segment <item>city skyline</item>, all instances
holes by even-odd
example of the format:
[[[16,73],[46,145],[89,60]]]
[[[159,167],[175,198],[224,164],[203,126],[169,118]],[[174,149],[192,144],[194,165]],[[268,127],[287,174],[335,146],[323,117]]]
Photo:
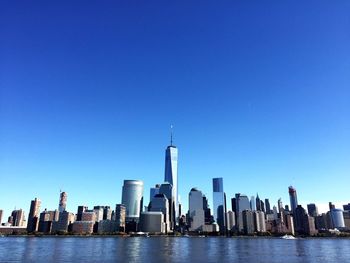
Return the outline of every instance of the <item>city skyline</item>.
[[[1,4],[0,13],[0,144],[0,179],[3,196],[11,196],[11,202],[0,198],[0,206],[6,218],[15,207],[29,213],[28,201],[36,197],[40,198],[43,208],[57,208],[59,189],[68,193],[67,210],[73,212],[78,205],[114,205],[121,202],[123,179],[138,179],[144,181],[144,205],[149,201],[148,189],[164,180],[164,150],[170,142],[169,126],[174,123],[174,143],[178,148],[178,193],[184,209],[188,209],[187,197],[190,190],[196,186],[207,197],[212,208],[212,178],[223,177],[227,199],[239,192],[250,198],[258,193],[261,199],[269,198],[272,207],[280,197],[285,205],[289,199],[287,188],[290,184],[298,190],[298,204],[307,204],[348,203],[347,181],[350,173],[350,66],[349,3],[314,1],[303,3],[273,1],[268,3],[239,1],[227,3],[179,3],[149,2],[136,5],[120,2],[58,4],[53,2],[17,3],[10,1]]]

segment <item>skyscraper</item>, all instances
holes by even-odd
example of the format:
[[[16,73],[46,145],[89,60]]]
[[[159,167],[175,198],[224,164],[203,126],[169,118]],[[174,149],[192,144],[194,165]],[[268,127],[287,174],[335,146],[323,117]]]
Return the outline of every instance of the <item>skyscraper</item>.
[[[317,206],[313,203],[309,204],[307,206],[308,213],[309,215],[314,217],[318,216],[318,211]]]
[[[172,186],[172,200],[174,201],[175,209],[175,217],[176,221],[178,221],[179,213],[178,190],[178,151],[177,147],[172,144],[172,132],[171,134],[171,141],[170,146],[167,147],[165,157],[165,173],[164,180],[165,182],[169,182]]]
[[[2,222],[3,210],[0,210],[0,226]]]
[[[153,198],[156,194],[159,194],[159,190],[160,186],[159,184],[156,184],[155,187],[150,188],[150,200],[149,198],[150,202],[151,202]]]
[[[213,210],[214,218],[215,222],[219,225],[220,231],[222,233],[224,233],[226,229],[225,228],[225,212],[226,214],[225,207],[225,197],[223,187],[223,178],[213,178]]]
[[[205,216],[203,206],[203,195],[201,191],[200,191],[196,188],[192,188],[189,194],[189,215],[190,227],[190,231],[202,231],[205,223]]]
[[[40,209],[41,201],[37,198],[35,198],[35,199],[31,201],[30,211],[28,217],[27,230],[29,233],[33,232],[38,231],[39,218],[40,214]]]
[[[266,198],[265,201],[265,208],[266,214],[270,214],[271,213],[271,209],[269,201],[270,200]]]
[[[58,210],[60,213],[66,210],[67,197],[67,193],[65,192],[60,192],[60,194],[59,205]]]
[[[124,180],[124,183],[122,191],[122,204],[125,205],[126,209],[126,221],[133,221],[138,222],[139,220],[141,210],[142,212],[143,200],[143,181],[137,180]]]
[[[289,194],[290,198],[291,212],[294,213],[294,211],[297,207],[298,205],[296,189],[292,186],[289,186]]]

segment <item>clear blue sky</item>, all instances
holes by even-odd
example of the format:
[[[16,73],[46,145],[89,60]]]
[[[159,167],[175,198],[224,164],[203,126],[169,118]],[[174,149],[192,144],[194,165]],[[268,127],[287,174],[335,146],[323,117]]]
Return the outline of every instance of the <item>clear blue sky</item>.
[[[149,201],[149,188],[164,179],[164,151],[169,142],[169,125],[175,125],[175,143],[179,149],[179,191],[184,207],[188,208],[188,193],[192,187],[199,187],[212,201],[212,177],[223,177],[225,190],[229,199],[237,192],[249,195],[259,194],[263,198],[269,197],[273,205],[280,196],[285,204],[289,203],[287,188],[291,183],[297,188],[299,202],[349,201],[350,147],[350,1],[245,1],[212,2],[166,1],[40,1],[0,1],[0,206],[8,215],[15,206],[28,212],[31,198],[38,197],[42,200],[42,208],[57,209],[60,188],[68,192],[68,210],[75,212],[77,205],[114,205],[120,202],[123,179],[142,179],[145,183],[145,202]]]

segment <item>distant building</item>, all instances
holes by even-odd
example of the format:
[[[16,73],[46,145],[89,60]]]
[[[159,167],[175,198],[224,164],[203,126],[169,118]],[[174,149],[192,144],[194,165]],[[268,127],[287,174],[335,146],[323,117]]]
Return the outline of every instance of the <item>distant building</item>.
[[[27,228],[27,232],[30,233],[38,231],[39,218],[40,214],[40,209],[41,201],[37,198],[35,198],[35,199],[31,201],[30,211],[28,217]]]
[[[167,148],[165,154],[165,167],[164,182],[169,182],[172,186],[172,194],[170,198],[167,196],[168,200],[171,199],[174,204],[174,212],[175,224],[178,222],[179,214],[178,189],[178,150],[176,146],[172,144],[172,134],[171,136],[171,142],[169,146]],[[170,209],[172,209],[171,206]]]
[[[86,210],[86,211],[82,213],[81,221],[89,221],[96,222],[97,220],[96,211],[94,210]]]
[[[72,232],[75,234],[83,235],[88,234],[88,235],[93,233],[94,227],[95,222],[93,221],[75,221],[72,226]]]
[[[301,205],[298,205],[294,212],[295,231],[299,234],[302,235],[315,235],[317,232],[315,226],[315,222],[314,218],[308,215],[305,210]]]
[[[70,230],[69,228],[74,221],[75,217],[74,214],[66,211],[61,212],[63,213],[59,213],[59,220],[52,223],[52,231],[53,233],[60,232],[67,232]]]
[[[243,230],[244,234],[248,235],[253,234],[255,230],[254,225],[254,221],[253,212],[249,210],[245,210],[242,212],[243,226]]]
[[[77,215],[77,219],[75,220],[80,221],[82,220],[82,213],[86,211],[87,209],[88,211],[88,207],[86,206],[78,206]]]
[[[59,205],[58,210],[60,213],[64,211],[66,211],[67,197],[67,193],[65,192],[60,192]]]
[[[163,218],[165,225],[165,231],[168,232],[170,231],[170,215],[169,202],[165,194],[158,193],[153,197],[151,202],[150,205],[149,211],[154,212],[162,212],[163,214]]]
[[[12,211],[11,215],[12,219],[12,226],[19,226],[21,227],[25,226],[25,218],[24,211],[21,209],[17,210]]]
[[[333,227],[333,228],[337,228],[337,229],[346,227],[345,226],[344,218],[343,213],[344,212],[340,209],[333,209],[330,211]]]
[[[255,211],[253,212],[254,222],[254,227],[256,231],[262,233],[266,232],[265,215],[266,214],[262,211]]]
[[[203,206],[203,195],[201,191],[200,191],[196,188],[192,188],[189,194],[189,213],[190,231],[202,231],[205,224],[205,218]]]
[[[150,200],[149,198],[150,202],[156,194],[159,194],[160,184],[156,184],[155,187],[150,188]]]
[[[129,222],[136,222],[136,224],[139,220],[141,210],[142,212],[143,202],[143,181],[137,180],[124,180],[124,183],[122,191],[122,204],[125,205],[126,209],[126,221]]]
[[[104,210],[104,206],[94,206],[94,209],[93,210],[96,216],[95,221],[98,222],[102,220],[103,220]]]
[[[203,207],[205,220],[205,224],[212,224],[214,221],[213,216],[211,214],[211,209],[209,207],[208,200],[204,194],[203,195]]]
[[[227,227],[228,231],[234,231],[236,223],[235,218],[235,213],[232,211],[228,211],[226,215],[226,217]]]
[[[162,212],[146,211],[148,212],[142,212],[140,218],[140,231],[144,232],[155,233],[165,233],[165,225]]]
[[[175,206],[175,202],[173,199],[174,196],[173,195],[174,192],[172,184],[168,182],[166,182],[160,185],[159,193],[160,195],[162,194],[167,198],[168,202],[168,211],[167,219],[166,219],[169,225],[168,227],[167,225],[167,229],[174,230],[176,223]]]
[[[236,218],[236,225],[237,231],[242,233],[244,232],[243,217],[242,212],[246,210],[250,210],[250,204],[249,200],[247,196],[239,193],[238,193],[236,194],[235,195],[236,204],[235,206],[236,210],[235,214]],[[260,200],[259,203],[260,205]]]
[[[289,191],[290,201],[291,209],[291,211],[293,214],[298,205],[296,189],[292,186],[289,186],[288,191]]]
[[[118,229],[116,221],[108,220],[102,220],[98,222],[98,226],[97,231],[98,234],[108,234],[116,232],[116,231],[119,232],[119,227]]]
[[[350,203],[349,203],[345,205],[343,205],[344,212],[345,211],[350,211]]]
[[[254,196],[251,196],[250,203],[251,212],[252,211],[256,211],[256,200]]]
[[[332,211],[330,210],[335,209],[335,205],[331,202],[329,202],[329,211]]]
[[[213,178],[213,211],[215,223],[216,221],[219,226],[219,228],[221,233],[225,233],[226,231],[225,213],[226,213],[225,209],[226,207],[225,200],[225,196],[223,186],[223,178]]]
[[[313,217],[317,217],[318,213],[318,211],[317,206],[313,203],[307,205],[308,214]]]
[[[2,222],[3,213],[3,210],[0,210],[0,226]]]
[[[271,214],[272,213],[270,205],[269,199],[266,198],[265,201],[265,208],[266,214]]]
[[[45,233],[50,233],[52,229],[52,223],[50,211],[46,211],[48,210],[46,208],[44,211],[40,213],[39,223],[38,232]]]
[[[280,213],[284,210],[281,198],[279,198],[278,201],[278,212]]]
[[[117,204],[116,207],[115,212],[116,230],[116,231],[121,232],[125,232],[126,222],[125,220],[126,216],[126,207],[122,204]]]

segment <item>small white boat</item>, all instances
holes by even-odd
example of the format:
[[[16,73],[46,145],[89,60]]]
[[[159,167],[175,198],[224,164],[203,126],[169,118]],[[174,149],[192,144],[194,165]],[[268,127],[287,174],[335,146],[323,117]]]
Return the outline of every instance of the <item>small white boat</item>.
[[[297,239],[293,236],[291,235],[287,235],[287,234],[283,236],[282,235],[281,239],[285,239],[290,240]]]

